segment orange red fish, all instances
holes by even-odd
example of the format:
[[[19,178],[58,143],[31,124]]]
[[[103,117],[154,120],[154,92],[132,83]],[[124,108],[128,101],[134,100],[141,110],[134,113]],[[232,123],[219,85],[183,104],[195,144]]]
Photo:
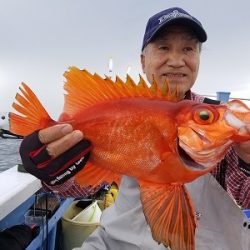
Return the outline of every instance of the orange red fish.
[[[54,121],[49,115],[35,95],[24,82],[20,89],[21,93],[16,95],[16,102],[12,105],[19,114],[11,113],[10,118],[11,132],[26,136],[36,130],[60,123],[70,123],[74,128],[83,131],[85,138],[92,142],[93,148],[89,162],[75,177],[76,182],[81,185],[96,185],[104,181],[117,181],[122,174],[135,177],[139,184],[143,210],[147,221],[150,226],[153,238],[158,242],[171,247],[172,250],[193,250],[195,245],[194,239],[196,225],[194,207],[184,184],[192,181],[200,176],[210,172],[225,155],[229,147],[235,142],[250,140],[250,134],[240,129],[250,122],[250,109],[243,103],[239,101],[234,101],[221,105],[212,105],[181,99],[177,92],[172,94],[168,89],[167,83],[161,88],[155,83],[149,88],[141,77],[139,84],[135,84],[129,76],[125,82],[118,78],[115,82],[108,78],[104,79],[96,74],[91,74],[85,70],[73,67],[65,73],[66,82],[64,88],[66,92],[65,97],[64,109],[58,121]]]

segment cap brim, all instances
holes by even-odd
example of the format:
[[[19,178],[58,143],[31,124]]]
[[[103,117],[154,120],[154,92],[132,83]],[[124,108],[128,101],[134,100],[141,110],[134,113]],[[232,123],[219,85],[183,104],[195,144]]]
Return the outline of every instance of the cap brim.
[[[164,23],[156,29],[149,39],[148,39],[147,43],[151,42],[163,28],[165,28],[170,25],[175,24],[182,24],[187,26],[191,28],[194,32],[200,42],[205,42],[207,39],[207,35],[205,31],[202,27],[202,26],[195,22],[194,20],[186,18],[180,17],[168,21]]]

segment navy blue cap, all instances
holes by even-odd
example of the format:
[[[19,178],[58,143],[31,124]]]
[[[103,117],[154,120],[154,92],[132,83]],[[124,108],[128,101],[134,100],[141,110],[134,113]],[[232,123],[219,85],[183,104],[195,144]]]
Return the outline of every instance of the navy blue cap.
[[[174,7],[162,11],[156,14],[149,19],[146,28],[143,40],[142,49],[143,50],[146,45],[152,41],[152,40],[161,29],[166,27],[171,24],[178,23],[180,23],[188,26],[193,30],[197,37],[200,42],[205,42],[207,39],[207,35],[201,23],[201,22],[184,10],[180,8],[176,7]]]

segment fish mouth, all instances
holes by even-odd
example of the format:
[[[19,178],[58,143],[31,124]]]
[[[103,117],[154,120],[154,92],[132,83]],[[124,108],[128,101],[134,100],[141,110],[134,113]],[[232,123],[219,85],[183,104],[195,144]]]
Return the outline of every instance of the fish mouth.
[[[193,160],[179,144],[179,141],[177,145],[177,150],[180,157],[182,161],[185,165],[186,166],[191,169],[194,170],[205,170],[206,168],[206,167],[200,164]]]

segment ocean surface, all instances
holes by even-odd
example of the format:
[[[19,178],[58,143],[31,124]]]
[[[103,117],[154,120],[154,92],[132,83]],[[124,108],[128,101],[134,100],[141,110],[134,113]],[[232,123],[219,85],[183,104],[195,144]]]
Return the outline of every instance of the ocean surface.
[[[20,163],[21,163],[21,159],[19,155],[19,148],[21,141],[21,139],[15,139],[11,138],[7,139],[0,138],[0,172],[1,172]]]

